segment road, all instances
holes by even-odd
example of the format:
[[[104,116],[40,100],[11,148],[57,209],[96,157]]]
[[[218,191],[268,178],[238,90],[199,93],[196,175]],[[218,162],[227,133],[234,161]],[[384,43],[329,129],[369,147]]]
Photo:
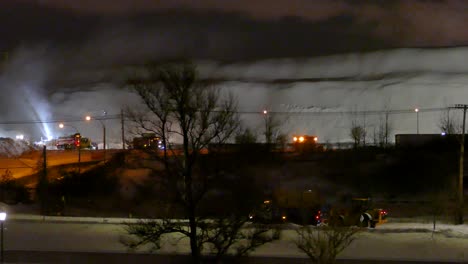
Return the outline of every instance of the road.
[[[123,225],[112,223],[80,222],[70,222],[18,220],[10,220],[5,224],[4,245],[10,260],[19,261],[18,256],[23,256],[23,262],[27,255],[31,258],[42,259],[52,252],[59,252],[54,257],[61,255],[62,259],[81,259],[77,257],[73,258],[69,255],[77,254],[91,256],[102,260],[103,253],[109,254],[108,259],[120,256],[127,251],[126,247],[119,241],[126,236]],[[468,247],[468,238],[439,235],[434,235],[429,232],[412,231],[401,228],[397,230],[368,231],[361,234],[355,242],[338,257],[342,260],[338,263],[418,263],[414,261],[424,261],[424,263],[468,263],[468,253],[464,253]],[[287,263],[305,263],[305,255],[297,250],[294,244],[294,230],[284,230],[281,240],[263,246],[251,255],[258,260],[254,263],[285,263],[276,261],[288,259]],[[188,254],[188,244],[185,239],[176,244],[177,237],[171,237],[164,240],[162,254]],[[136,258],[142,258],[138,263],[147,263],[142,257],[148,248],[138,251]],[[148,261],[154,261],[154,255],[148,255]],[[162,260],[158,263],[168,263]],[[180,263],[175,260],[170,263]]]
[[[33,174],[37,169],[43,158],[42,151],[35,151],[37,152],[20,157],[11,157],[13,158],[3,157],[0,158],[0,175],[7,170],[9,170],[14,178],[19,178]],[[47,153],[47,165],[48,167],[66,164],[71,164],[78,163],[78,150],[49,150]],[[103,150],[81,150],[80,155],[80,162],[98,161],[103,159],[104,155]],[[121,150],[107,150],[106,156],[109,158],[114,154]]]

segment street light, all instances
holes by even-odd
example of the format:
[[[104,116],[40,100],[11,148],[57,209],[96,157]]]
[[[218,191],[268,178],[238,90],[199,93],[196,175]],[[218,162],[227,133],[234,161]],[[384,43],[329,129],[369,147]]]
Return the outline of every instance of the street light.
[[[265,124],[265,139],[267,144],[269,144],[271,140],[271,138],[269,129],[268,120],[269,122],[268,117],[268,112],[265,108],[263,111],[263,113]]]
[[[72,127],[80,136],[79,141],[80,139],[80,141],[77,147],[78,149],[78,173],[80,173],[81,161],[81,134],[80,134],[78,129],[74,126],[69,124],[66,125],[62,123],[60,123],[59,126],[59,128],[63,129],[65,126]]]
[[[417,134],[419,134],[419,110],[420,109],[416,108],[413,110],[416,112],[417,126]]]
[[[7,213],[5,212],[0,212],[0,238],[1,242],[0,251],[0,263],[3,263],[4,261],[4,221],[5,221],[7,217]]]
[[[101,119],[93,119],[98,121],[101,123],[103,131],[103,143],[104,157],[104,161],[106,161],[106,127],[104,123]],[[92,119],[89,115],[85,117],[86,121],[91,121]],[[104,115],[106,115],[106,113],[104,110]]]

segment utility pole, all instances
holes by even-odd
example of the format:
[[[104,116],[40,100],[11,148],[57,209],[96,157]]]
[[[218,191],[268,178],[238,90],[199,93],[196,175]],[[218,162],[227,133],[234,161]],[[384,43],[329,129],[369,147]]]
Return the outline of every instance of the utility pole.
[[[463,110],[463,118],[461,138],[460,143],[459,170],[458,184],[457,197],[457,210],[456,215],[455,224],[460,224],[460,225],[464,223],[464,214],[463,216],[464,210],[464,190],[463,186],[464,170],[464,155],[465,135],[466,113],[468,106],[467,104],[456,104],[454,108]]]
[[[106,125],[105,127],[104,123],[100,122],[102,123],[103,133],[103,143],[104,159],[103,157],[105,163],[106,161]]]
[[[41,178],[39,180],[39,188],[36,188],[36,193],[39,192],[40,201],[41,205],[41,213],[43,216],[47,214],[47,208],[46,208],[48,201],[47,202],[48,196],[48,192],[47,187],[48,189],[47,168],[47,148],[45,144],[43,147],[43,164],[42,173],[39,174]]]
[[[125,136],[124,119],[124,111],[125,110],[121,109],[121,126],[122,142],[122,149],[125,150]]]

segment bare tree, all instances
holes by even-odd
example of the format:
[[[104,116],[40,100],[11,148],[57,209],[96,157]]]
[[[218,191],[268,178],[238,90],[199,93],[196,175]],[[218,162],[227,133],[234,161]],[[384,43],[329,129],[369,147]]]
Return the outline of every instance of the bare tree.
[[[354,147],[356,148],[362,145],[365,140],[364,139],[366,136],[366,130],[361,126],[354,124],[353,124],[350,132],[350,136],[351,136],[354,142]]]
[[[453,112],[453,110],[451,113],[451,109],[447,107],[441,114],[438,125],[442,132],[443,132],[449,135],[452,134],[456,134],[460,133],[462,129],[461,126],[461,122]]]
[[[355,110],[351,112],[352,117],[351,118],[351,122],[350,135],[354,142],[354,147],[356,148],[362,145],[365,146],[366,142],[367,134],[367,121],[365,113],[365,110],[361,120],[359,120],[359,114],[357,110]]]
[[[392,130],[393,129],[390,118],[390,113],[389,111],[385,111],[384,113],[379,116],[379,122],[377,128],[377,130],[374,130],[374,142],[378,144],[379,146],[383,147],[387,147],[389,143]]]
[[[275,142],[279,132],[278,132],[281,122],[271,113],[264,112],[264,121],[265,127],[264,129],[265,141],[267,144],[271,144]]]
[[[257,141],[257,137],[250,129],[246,128],[244,129],[240,129],[236,135],[235,138],[235,142],[238,144],[249,144],[256,143]]]
[[[297,232],[298,237],[296,241],[296,246],[302,251],[311,259],[313,263],[326,264],[332,264],[336,262],[336,256],[349,246],[355,239],[357,234],[360,230],[359,228],[347,227],[329,227],[331,226],[315,227],[307,226],[298,229]]]
[[[143,222],[136,225],[129,225],[128,232],[138,238],[128,245],[134,247],[151,242],[157,249],[162,235],[170,233],[181,233],[189,238],[192,257],[194,263],[199,263],[202,248],[214,231],[205,231],[208,222],[197,213],[200,202],[208,191],[213,182],[216,175],[205,172],[200,164],[202,151],[212,144],[221,144],[226,142],[234,133],[238,127],[239,121],[236,111],[236,104],[234,98],[229,95],[222,99],[219,90],[205,82],[198,79],[196,68],[190,63],[160,65],[150,64],[146,67],[146,75],[129,80],[128,85],[138,94],[149,111],[145,114],[129,110],[128,116],[139,129],[153,132],[161,138],[164,148],[155,157],[159,158],[164,165],[168,188],[175,193],[174,200],[181,205],[188,220],[188,229],[183,223],[169,219],[158,221]],[[180,147],[176,148],[172,143],[178,138],[181,142]],[[210,227],[215,228],[212,224],[220,222],[211,222]],[[222,223],[233,223],[227,220]]]
[[[244,217],[232,215],[225,218],[219,218],[210,223],[205,222],[199,226],[203,235],[201,236],[204,240],[203,242],[209,247],[209,251],[215,256],[216,263],[221,263],[223,256],[230,255],[229,251],[233,250],[236,257],[242,257],[247,255],[258,247],[266,243],[276,240],[279,236],[279,230],[272,230],[265,225],[249,225]]]
[[[264,122],[264,130],[265,142],[269,150],[275,148],[281,150],[285,150],[288,142],[289,141],[287,135],[281,131],[281,126],[287,122],[290,116],[279,116],[264,110],[263,114]]]

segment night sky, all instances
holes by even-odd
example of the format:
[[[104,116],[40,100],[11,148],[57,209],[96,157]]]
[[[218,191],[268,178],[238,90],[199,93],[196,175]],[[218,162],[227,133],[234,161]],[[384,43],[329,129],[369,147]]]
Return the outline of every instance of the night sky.
[[[197,60],[209,59],[227,62],[246,61],[275,58],[299,58],[407,47],[429,48],[463,46],[468,45],[468,1],[464,0],[259,0],[197,0],[98,0],[1,0],[0,5],[0,53],[8,52],[11,58],[20,58],[19,65],[23,65],[29,60],[47,66],[46,86],[50,89],[54,87],[77,86],[86,78],[85,84],[109,79],[102,69],[117,68],[126,65],[134,65],[161,58],[187,58]]]
[[[468,46],[468,1],[462,0],[261,0],[159,0],[0,0],[0,52],[8,52],[9,58],[0,78],[0,88],[4,95],[0,100],[0,111],[4,120],[50,118],[57,112],[75,115],[78,108],[84,111],[91,107],[82,105],[82,98],[103,96],[99,101],[120,106],[128,97],[122,95],[121,102],[111,97],[125,75],[121,70],[126,66],[140,65],[149,60],[165,58],[189,58],[197,60],[214,60],[222,62],[250,62],[262,59],[282,58],[300,60],[323,55],[338,54],[411,47],[434,48]],[[42,104],[41,112],[31,116],[30,106],[35,107]],[[111,111],[113,106],[107,106],[103,103],[95,108]],[[71,103],[72,99],[77,99],[77,107]],[[22,114],[18,114],[13,108],[18,108]],[[29,94],[24,99],[18,95]]]
[[[51,48],[73,49],[83,55],[94,58],[96,53],[100,54],[103,60],[125,60],[131,57],[136,59],[140,56],[183,56],[232,60],[238,60],[277,57],[295,57],[399,47],[423,47],[460,46],[468,44],[468,1],[462,0],[335,0],[235,0],[220,1],[216,0],[175,0],[171,1],[141,0],[19,0],[3,0],[0,4],[0,49],[10,50],[20,45],[46,45]],[[129,56],[129,50],[138,53]]]

